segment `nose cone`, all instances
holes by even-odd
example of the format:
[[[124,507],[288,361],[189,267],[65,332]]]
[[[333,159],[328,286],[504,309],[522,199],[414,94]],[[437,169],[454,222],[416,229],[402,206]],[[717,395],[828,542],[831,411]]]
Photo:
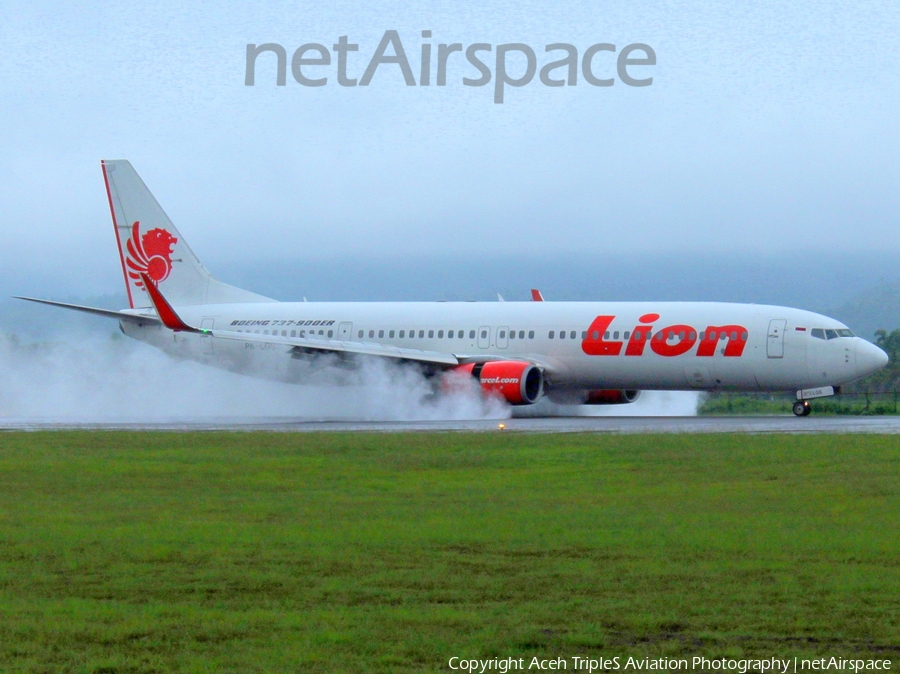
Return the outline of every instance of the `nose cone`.
[[[859,339],[857,344],[856,353],[856,373],[858,377],[864,377],[880,370],[886,366],[888,362],[888,356],[882,349],[867,341]]]

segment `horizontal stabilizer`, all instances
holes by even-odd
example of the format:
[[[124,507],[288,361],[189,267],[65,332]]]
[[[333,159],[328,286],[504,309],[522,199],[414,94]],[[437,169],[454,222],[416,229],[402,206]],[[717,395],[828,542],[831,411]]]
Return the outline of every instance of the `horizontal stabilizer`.
[[[155,322],[159,320],[156,316],[143,315],[91,307],[43,299],[20,296],[14,296],[14,299],[19,299],[27,301],[59,307],[114,319],[138,322]]]

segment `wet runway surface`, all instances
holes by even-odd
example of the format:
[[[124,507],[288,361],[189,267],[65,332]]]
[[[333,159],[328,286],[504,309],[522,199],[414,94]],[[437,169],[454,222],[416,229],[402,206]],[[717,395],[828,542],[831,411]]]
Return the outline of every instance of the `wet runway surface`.
[[[857,417],[831,416],[797,418],[793,416],[689,417],[568,417],[493,419],[458,421],[383,421],[299,420],[291,418],[216,418],[183,420],[86,423],[32,419],[0,420],[0,430],[55,430],[78,429],[85,430],[226,431],[333,432],[364,431],[389,432],[429,431],[512,432],[569,433],[578,432],[613,433],[847,433],[900,434],[900,416]]]

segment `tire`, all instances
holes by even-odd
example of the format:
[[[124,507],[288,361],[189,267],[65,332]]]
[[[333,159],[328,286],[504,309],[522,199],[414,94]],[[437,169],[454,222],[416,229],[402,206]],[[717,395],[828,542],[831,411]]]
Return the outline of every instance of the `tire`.
[[[811,407],[808,401],[798,401],[793,404],[792,409],[794,414],[799,417],[808,416],[811,412]]]

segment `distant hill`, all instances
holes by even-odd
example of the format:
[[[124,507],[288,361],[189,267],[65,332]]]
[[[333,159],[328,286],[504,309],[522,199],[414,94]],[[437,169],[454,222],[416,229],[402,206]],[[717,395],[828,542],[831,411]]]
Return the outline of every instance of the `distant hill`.
[[[865,291],[858,294],[850,301],[843,303],[827,313],[848,325],[856,334],[871,341],[875,341],[875,331],[883,329],[889,332],[896,328],[900,328],[900,282],[889,283],[883,282]]]

